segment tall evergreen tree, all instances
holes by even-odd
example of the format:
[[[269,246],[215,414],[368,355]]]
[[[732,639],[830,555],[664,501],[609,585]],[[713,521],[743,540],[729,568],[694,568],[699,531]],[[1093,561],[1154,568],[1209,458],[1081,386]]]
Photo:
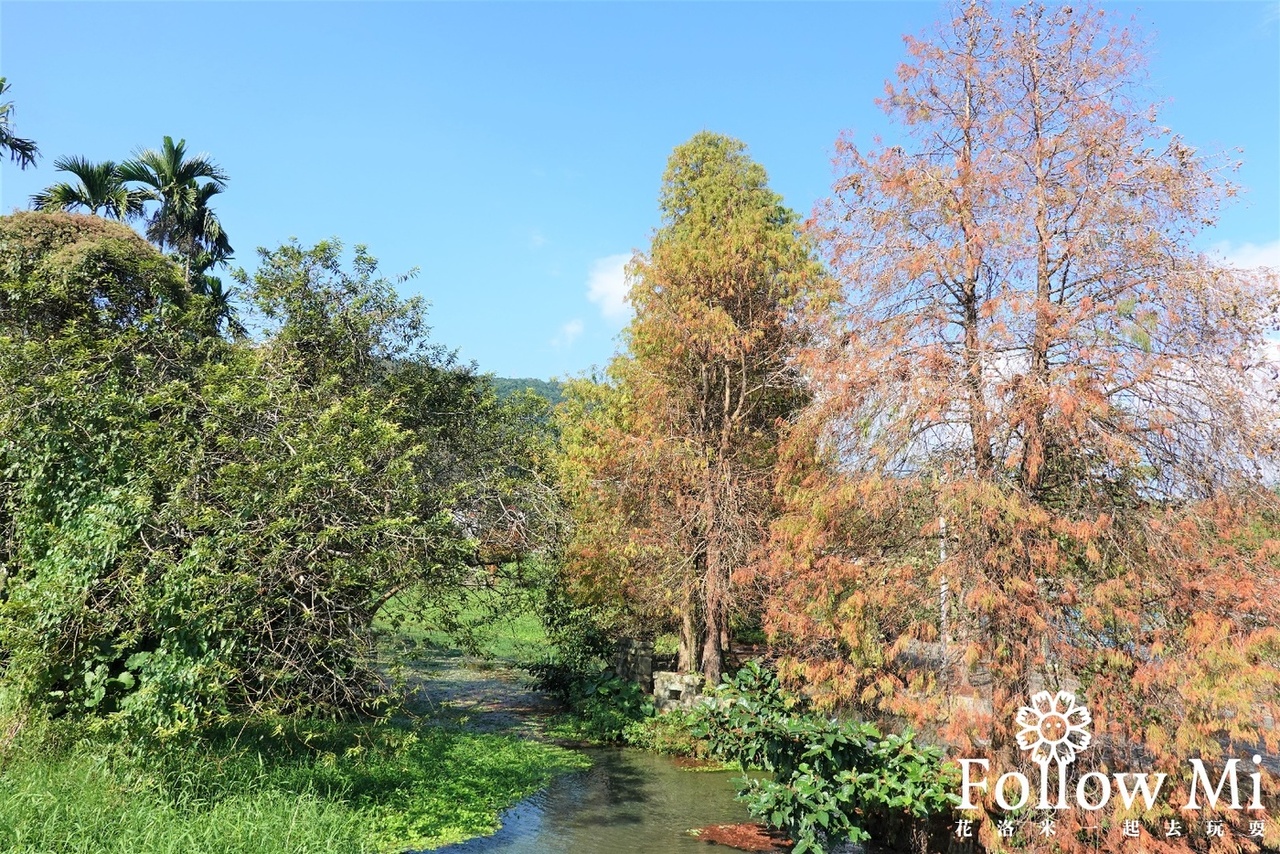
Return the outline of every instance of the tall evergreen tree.
[[[619,391],[613,400],[569,407],[584,419],[571,426],[567,460],[572,492],[582,508],[571,558],[585,572],[602,562],[619,569],[632,595],[654,606],[664,601],[679,615],[682,668],[699,669],[712,683],[720,680],[736,599],[732,576],[760,540],[772,514],[773,471],[780,429],[805,399],[790,357],[800,343],[797,317],[819,291],[825,277],[797,230],[798,219],[768,187],[765,170],[749,158],[742,142],[704,131],[674,150],[666,170],[660,200],[663,221],[647,255],[637,255],[629,268],[634,319],[625,334],[627,349],[610,370]]]

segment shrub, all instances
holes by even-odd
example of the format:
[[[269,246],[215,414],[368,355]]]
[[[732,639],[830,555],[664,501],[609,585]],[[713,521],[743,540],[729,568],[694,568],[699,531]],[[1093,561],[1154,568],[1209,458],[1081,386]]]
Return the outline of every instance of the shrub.
[[[820,852],[831,842],[867,840],[873,830],[880,836],[918,835],[922,823],[953,804],[950,775],[942,768],[943,751],[936,747],[916,745],[911,733],[884,736],[871,724],[821,718],[809,712],[804,701],[782,690],[775,675],[752,661],[718,690],[714,701],[699,707],[692,732],[708,741],[715,756],[738,762],[744,771],[754,767],[772,773],[772,779],[745,778],[739,794],[753,815],[788,834],[797,842],[793,853]]]
[[[698,717],[698,713],[676,708],[661,714],[657,714],[628,724],[622,732],[623,741],[630,746],[662,754],[691,757],[701,759],[709,758],[710,752],[709,743],[695,734],[692,728]]]
[[[576,683],[593,678],[612,659],[618,640],[608,626],[609,616],[603,607],[577,601],[571,593],[562,572],[552,571],[537,581],[540,599],[539,616],[554,654],[551,658],[527,668],[537,681],[539,689],[551,692],[566,702],[570,700]]]
[[[618,678],[609,671],[601,671],[593,677],[576,680],[571,688],[570,706],[584,735],[593,740],[607,742],[621,742],[628,726],[654,716],[654,710],[651,699],[637,683]]]

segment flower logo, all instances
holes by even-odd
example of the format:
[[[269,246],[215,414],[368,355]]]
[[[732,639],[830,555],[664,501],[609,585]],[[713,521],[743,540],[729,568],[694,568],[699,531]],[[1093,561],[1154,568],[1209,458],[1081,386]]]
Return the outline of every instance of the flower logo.
[[[1054,696],[1043,690],[1032,697],[1031,705],[1020,708],[1014,720],[1021,728],[1015,737],[1021,749],[1030,751],[1033,760],[1046,765],[1051,759],[1062,765],[1072,762],[1078,752],[1088,747],[1092,738],[1085,728],[1091,723],[1091,717],[1086,707],[1077,705],[1074,694],[1060,691]]]

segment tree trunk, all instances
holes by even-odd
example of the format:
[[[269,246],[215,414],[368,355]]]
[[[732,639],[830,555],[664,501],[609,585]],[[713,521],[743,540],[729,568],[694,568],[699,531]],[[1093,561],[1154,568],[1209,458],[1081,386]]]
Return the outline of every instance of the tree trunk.
[[[727,612],[722,599],[722,592],[717,588],[713,594],[709,588],[707,597],[708,603],[707,626],[702,653],[702,672],[709,685],[719,684],[723,671],[723,651],[720,640],[727,632]],[[709,586],[715,582],[709,569],[707,581]]]
[[[966,368],[966,383],[968,387],[968,411],[975,472],[980,479],[990,478],[994,465],[987,404],[985,398],[982,349],[980,345],[979,312],[975,259],[975,273],[965,281],[962,292],[964,303],[962,308],[963,312],[964,340]]]
[[[991,436],[985,392],[983,349],[981,345],[979,279],[982,267],[983,246],[975,218],[975,206],[978,202],[979,192],[973,168],[975,137],[973,110],[974,82],[970,75],[964,83],[965,99],[962,125],[963,141],[958,160],[958,165],[963,192],[957,194],[957,204],[960,214],[960,223],[964,238],[965,266],[960,305],[964,335],[964,355],[968,393],[968,413],[975,473],[982,479],[990,477],[994,467]],[[977,52],[976,33],[969,34],[969,53]]]
[[[688,673],[697,672],[699,668],[698,654],[698,642],[696,612],[696,605],[692,585],[685,590],[681,607],[681,618],[677,670],[682,673]]]
[[[1054,319],[1050,296],[1049,232],[1045,141],[1042,134],[1043,120],[1039,89],[1040,73],[1038,61],[1033,57],[1030,66],[1030,75],[1033,133],[1034,178],[1036,254],[1036,295],[1033,339],[1029,356],[1030,380],[1022,404],[1024,408],[1025,442],[1020,478],[1024,490],[1033,496],[1039,489],[1046,461],[1045,421],[1048,406],[1047,393],[1049,382],[1049,351]]]
[[[705,573],[703,583],[705,633],[702,654],[702,672],[709,685],[719,684],[723,669],[723,657],[722,638],[728,634],[727,568],[723,566],[724,556],[720,541],[720,530],[716,513],[716,485],[719,480],[719,472],[709,469],[704,491],[704,505],[703,509],[706,541]]]

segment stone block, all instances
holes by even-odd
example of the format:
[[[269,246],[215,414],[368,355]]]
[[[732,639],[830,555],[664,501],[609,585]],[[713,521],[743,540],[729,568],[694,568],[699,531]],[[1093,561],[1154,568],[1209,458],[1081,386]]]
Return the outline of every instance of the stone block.
[[[701,674],[690,674],[667,671],[657,671],[652,674],[654,703],[656,709],[661,712],[674,708],[692,708],[703,695],[705,680]]]

